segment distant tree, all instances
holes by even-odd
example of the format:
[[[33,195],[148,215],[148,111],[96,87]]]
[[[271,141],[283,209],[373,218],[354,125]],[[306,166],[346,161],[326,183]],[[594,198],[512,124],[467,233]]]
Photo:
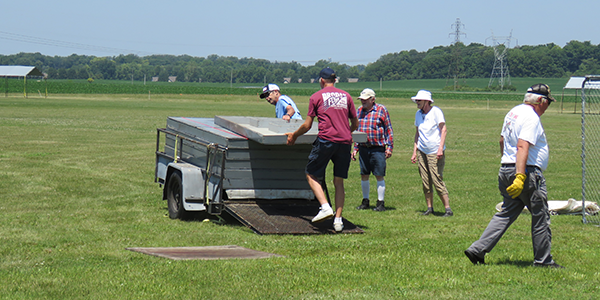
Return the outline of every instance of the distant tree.
[[[158,74],[159,80],[160,81],[168,82],[168,77],[171,76],[164,66],[163,68],[160,68],[160,70]]]
[[[100,58],[96,58],[92,59],[90,63],[91,71],[95,74],[100,74],[103,79],[116,79],[116,63],[111,59],[104,57]]]
[[[598,47],[594,47],[589,41],[583,42],[575,41],[571,41],[567,43],[563,49],[568,57],[567,70],[571,72],[576,72],[579,67],[584,59],[594,58],[599,59],[598,54]]]
[[[600,64],[598,59],[592,58],[588,58],[590,59],[584,59],[580,65],[577,72],[576,71],[575,75],[582,76],[589,75],[600,74]]]
[[[425,51],[410,50],[384,54],[374,62],[365,65],[353,66],[323,59],[312,65],[304,66],[295,61],[287,62],[272,61],[245,57],[221,56],[214,54],[205,57],[195,57],[188,55],[152,55],[141,57],[134,54],[123,54],[113,57],[99,57],[73,54],[66,57],[43,55],[39,53],[20,53],[9,55],[0,55],[0,65],[33,65],[48,74],[50,78],[63,79],[107,79],[142,80],[146,77],[159,76],[160,80],[166,81],[168,76],[177,76],[179,81],[197,82],[201,77],[203,82],[230,82],[232,71],[236,82],[258,83],[269,82],[281,83],[284,77],[291,77],[294,83],[299,79],[306,83],[317,77],[320,70],[327,66],[333,68],[342,82],[351,77],[358,77],[361,81],[398,80],[421,78],[445,78],[449,75],[450,65],[458,62],[460,72],[467,78],[480,78],[490,76],[495,58],[493,48],[477,43],[467,45],[457,43],[449,46],[438,46]],[[582,42],[573,40],[566,44],[563,48],[553,43],[532,46],[524,45],[507,50],[507,62],[512,77],[564,77],[573,74],[589,74],[599,72],[596,66],[600,60],[600,45],[593,45],[588,41]]]

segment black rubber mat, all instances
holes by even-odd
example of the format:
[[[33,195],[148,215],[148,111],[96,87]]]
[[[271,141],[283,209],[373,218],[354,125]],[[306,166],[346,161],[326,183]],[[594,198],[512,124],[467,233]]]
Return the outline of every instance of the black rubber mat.
[[[243,224],[258,233],[263,234],[317,234],[336,233],[333,228],[333,218],[324,221],[319,223],[312,223],[311,220],[319,212],[319,205],[317,201],[297,200],[266,200],[262,201],[229,201],[225,203],[225,209],[229,213]],[[344,228],[341,233],[364,233],[364,231],[354,224],[343,218]]]

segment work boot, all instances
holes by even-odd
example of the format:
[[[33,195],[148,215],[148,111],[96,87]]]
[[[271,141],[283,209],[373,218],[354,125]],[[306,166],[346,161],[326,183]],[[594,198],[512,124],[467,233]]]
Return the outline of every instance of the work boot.
[[[368,209],[369,207],[369,200],[368,198],[364,198],[362,201],[361,205],[360,205],[355,209],[361,210]]]
[[[565,267],[560,265],[555,262],[553,262],[549,264],[534,263],[533,266],[536,267],[542,267],[551,268],[564,269]]]
[[[470,260],[474,265],[481,264],[485,264],[485,262],[484,257],[480,257],[478,256],[474,253],[467,249],[467,250],[464,251],[465,254]]]
[[[377,207],[373,208],[373,211],[385,211],[386,209],[384,205],[384,201],[377,201],[376,206]]]

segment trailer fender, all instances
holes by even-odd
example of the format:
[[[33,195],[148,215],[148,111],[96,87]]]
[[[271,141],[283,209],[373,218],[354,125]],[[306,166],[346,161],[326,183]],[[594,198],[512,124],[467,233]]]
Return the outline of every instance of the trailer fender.
[[[202,169],[196,166],[186,163],[177,163],[173,162],[168,165],[165,186],[168,186],[168,181],[172,172],[177,172],[181,173],[183,205],[186,211],[202,211],[206,210],[203,197],[205,181],[205,175]],[[163,200],[167,199],[166,194],[166,189],[163,189]]]

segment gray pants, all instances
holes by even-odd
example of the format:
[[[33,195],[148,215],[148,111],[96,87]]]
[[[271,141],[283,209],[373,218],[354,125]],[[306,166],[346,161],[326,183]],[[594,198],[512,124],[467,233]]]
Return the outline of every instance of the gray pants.
[[[541,170],[536,167],[527,167],[526,172],[527,178],[524,184],[524,188],[519,197],[512,199],[506,191],[506,188],[511,185],[515,177],[516,170],[514,165],[503,165],[499,171],[498,179],[500,192],[504,199],[502,207],[502,211],[495,214],[485,230],[479,240],[473,243],[467,250],[481,258],[492,250],[503,235],[510,226],[518,217],[526,205],[532,216],[531,228],[534,257],[534,263],[545,264],[549,264],[553,262],[551,251],[551,242],[550,215],[548,210],[547,197],[546,182]]]

